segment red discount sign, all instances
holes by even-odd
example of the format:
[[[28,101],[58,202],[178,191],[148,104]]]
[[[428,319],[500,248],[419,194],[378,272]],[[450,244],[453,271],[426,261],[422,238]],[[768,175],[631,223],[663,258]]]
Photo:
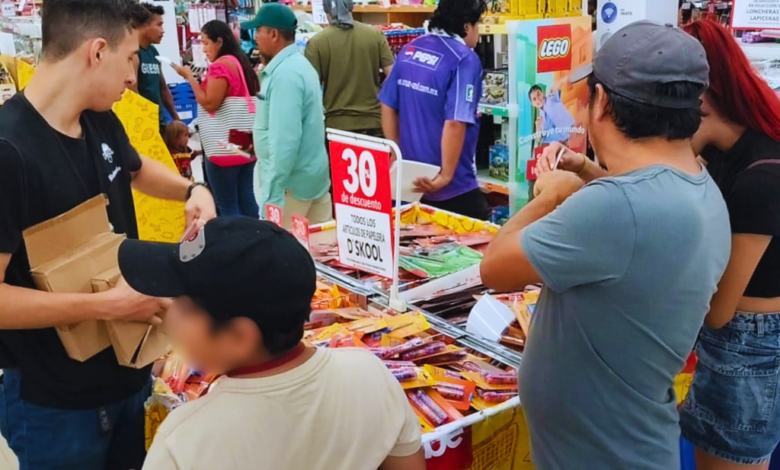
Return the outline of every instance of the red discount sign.
[[[292,232],[295,237],[299,240],[304,247],[309,248],[309,223],[308,219],[302,216],[298,215],[293,215],[291,219],[292,221]]]
[[[265,219],[278,225],[281,226],[283,225],[282,220],[282,209],[278,206],[268,203],[267,203],[265,207]]]
[[[472,431],[470,426],[469,428],[459,430],[438,440],[425,443],[424,447],[426,459],[426,466],[427,470],[463,470],[469,468],[473,462],[472,439]]]
[[[342,264],[367,272],[390,278],[393,273],[391,218],[392,210],[389,163],[390,156],[389,152],[358,144],[331,140],[330,145],[332,180],[339,251],[339,260]]]

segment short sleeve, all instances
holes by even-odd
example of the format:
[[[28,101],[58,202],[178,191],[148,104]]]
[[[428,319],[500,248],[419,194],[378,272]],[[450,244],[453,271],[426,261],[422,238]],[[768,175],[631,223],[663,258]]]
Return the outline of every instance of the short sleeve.
[[[733,233],[780,236],[780,177],[769,170],[757,168],[747,170],[738,176],[731,190],[726,198]]]
[[[314,40],[313,37],[307,44],[304,51],[304,55],[314,68],[317,72],[320,79],[322,82],[324,80],[323,73],[320,61],[320,56],[318,46],[319,42]]]
[[[400,106],[399,97],[399,87],[398,83],[400,71],[400,66],[393,67],[389,77],[385,81],[379,94],[379,101],[383,104],[397,111],[398,111]]]
[[[27,191],[21,157],[13,145],[5,141],[0,141],[0,253],[11,254],[17,251],[22,240],[22,233],[25,228],[25,210],[24,205],[27,200]]]
[[[383,68],[393,65],[395,60],[393,53],[391,49],[387,40],[383,34],[380,34],[379,40],[380,54],[380,66]]]
[[[119,154],[124,158],[124,165],[129,172],[133,173],[139,171],[142,166],[142,161],[139,154],[130,142],[124,127],[116,115],[112,112],[110,112],[113,129],[111,130],[116,133],[118,142],[120,146]]]
[[[448,86],[446,94],[445,115],[446,120],[456,121],[468,124],[475,124],[477,120],[477,107],[481,97],[482,79],[482,67],[479,58],[473,53],[469,53],[461,61],[456,68]]]
[[[556,292],[562,292],[580,285],[620,281],[627,271],[632,259],[636,238],[636,225],[631,205],[619,184],[603,178],[588,185],[572,196],[550,214],[525,228],[521,234],[521,243],[523,252],[549,288]]]
[[[389,454],[390,457],[406,457],[415,454],[422,447],[421,438],[420,423],[410,404],[409,403],[404,391],[398,382],[386,368],[383,372],[388,383],[387,388],[392,393],[393,415],[403,417],[402,425],[396,442]]]
[[[164,439],[155,438],[153,443],[145,460],[143,468],[145,470],[180,470],[168,447]]]

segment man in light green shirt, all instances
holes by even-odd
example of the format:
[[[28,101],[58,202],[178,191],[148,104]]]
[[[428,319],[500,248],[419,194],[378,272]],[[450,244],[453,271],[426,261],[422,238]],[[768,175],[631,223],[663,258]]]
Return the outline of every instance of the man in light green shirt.
[[[291,9],[283,4],[270,3],[263,6],[253,20],[242,24],[242,29],[257,29],[255,37],[259,51],[268,64],[260,75],[261,89],[254,131],[254,140],[258,163],[260,193],[258,200],[263,215],[267,204],[273,204],[282,208],[285,228],[290,228],[292,215],[304,216],[313,224],[332,220],[332,204],[329,192],[330,182],[328,158],[325,146],[325,130],[321,87],[317,72],[294,44],[297,21]]]

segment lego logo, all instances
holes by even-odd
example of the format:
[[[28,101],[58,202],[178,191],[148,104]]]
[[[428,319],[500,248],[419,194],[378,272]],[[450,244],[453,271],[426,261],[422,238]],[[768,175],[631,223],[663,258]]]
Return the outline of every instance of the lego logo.
[[[569,38],[555,38],[553,39],[547,39],[542,42],[539,51],[539,55],[540,59],[552,59],[566,57],[571,49],[571,42]]]

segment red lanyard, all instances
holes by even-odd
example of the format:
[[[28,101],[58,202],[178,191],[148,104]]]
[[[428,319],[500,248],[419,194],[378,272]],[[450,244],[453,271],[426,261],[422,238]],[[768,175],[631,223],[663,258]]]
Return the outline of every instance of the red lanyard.
[[[296,359],[305,352],[305,346],[303,343],[299,343],[296,347],[282,357],[272,361],[257,365],[240,368],[229,371],[226,375],[230,377],[249,375],[270,370],[284,365],[295,360]]]

